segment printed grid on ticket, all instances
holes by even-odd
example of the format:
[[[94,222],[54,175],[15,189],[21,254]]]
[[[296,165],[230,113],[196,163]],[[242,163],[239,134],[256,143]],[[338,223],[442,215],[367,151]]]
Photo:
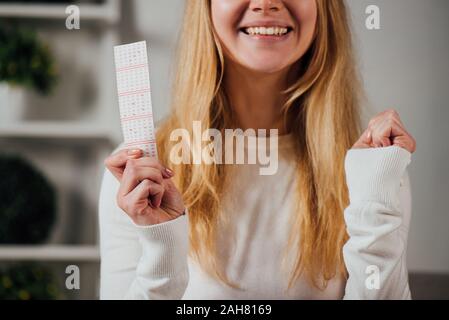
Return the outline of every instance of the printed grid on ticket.
[[[143,150],[145,156],[157,157],[157,152],[153,117],[149,68],[146,41],[138,42],[114,47],[114,52],[116,72],[117,86],[122,131],[124,138],[125,148],[139,148]]]

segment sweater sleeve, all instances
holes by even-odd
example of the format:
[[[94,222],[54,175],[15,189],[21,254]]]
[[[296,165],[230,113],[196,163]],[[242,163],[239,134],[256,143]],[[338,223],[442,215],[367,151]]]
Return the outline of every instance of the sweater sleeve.
[[[188,245],[188,213],[173,220],[156,225],[144,227],[135,225],[132,221],[117,205],[115,199],[120,184],[110,172],[106,170],[103,178],[99,202],[100,242],[101,262],[100,299],[181,299],[186,289],[189,278],[187,259]]]
[[[346,178],[349,192],[350,202],[344,213],[349,239],[343,248],[343,255],[348,274],[344,299],[411,299],[408,281],[408,273],[406,263],[406,253],[408,233],[411,214],[411,201],[409,180],[406,169],[411,160],[411,153],[404,149],[394,146],[384,148],[349,150],[346,156],[345,163]]]

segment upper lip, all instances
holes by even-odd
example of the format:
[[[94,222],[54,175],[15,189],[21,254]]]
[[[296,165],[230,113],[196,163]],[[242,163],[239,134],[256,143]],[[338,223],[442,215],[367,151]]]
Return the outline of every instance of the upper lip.
[[[288,28],[292,29],[293,27],[289,24],[285,22],[277,20],[258,20],[256,21],[251,21],[253,22],[243,24],[240,28],[240,29],[244,29],[252,27],[281,27]]]

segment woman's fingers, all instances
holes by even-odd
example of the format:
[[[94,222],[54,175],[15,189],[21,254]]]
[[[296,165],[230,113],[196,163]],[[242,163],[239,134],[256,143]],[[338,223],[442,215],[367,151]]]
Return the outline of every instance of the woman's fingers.
[[[130,209],[130,212],[134,212],[138,215],[143,215],[149,213],[145,209],[150,205],[154,209],[159,208],[161,204],[163,196],[165,191],[162,185],[157,184],[151,181],[152,180],[145,179],[134,189],[128,194],[124,197],[125,201],[125,205]]]
[[[109,168],[119,173],[118,177],[120,184],[116,197],[117,205],[138,225],[152,225],[171,220],[183,214],[185,207],[180,193],[171,180],[174,175],[173,171],[163,166],[156,158],[148,157],[143,157],[139,152],[137,157],[129,157],[127,150],[122,150],[109,158],[105,162]]]
[[[140,182],[136,188],[126,195],[118,193],[118,203],[121,208],[125,211],[132,216],[142,216],[148,214],[148,204],[149,190],[149,186],[150,180],[144,180]]]
[[[385,119],[381,119],[372,125],[371,124],[372,143],[374,147],[386,147],[391,146],[391,141],[390,139],[393,126],[397,126],[397,125],[394,121],[394,120],[383,118]]]
[[[163,178],[161,171],[155,168],[151,167],[141,167],[133,165],[128,163],[123,174],[122,181],[119,190],[121,194],[125,195],[129,193],[142,181],[146,179],[150,180],[158,184],[162,184]]]
[[[150,199],[149,203],[151,207],[155,208],[159,208],[161,205],[165,190],[163,186],[150,181],[149,186],[149,195]]]
[[[160,170],[164,178],[169,178],[173,177],[173,172],[169,169],[164,167],[156,158],[148,157],[142,157],[144,152],[140,149],[123,149],[110,156],[104,161],[105,165],[112,174],[120,181],[121,181],[124,171],[129,161],[134,161],[133,164],[137,166],[146,167],[154,167]]]
[[[374,117],[369,123],[368,127],[359,140],[355,143],[353,148],[388,147],[393,145],[401,147],[412,153],[416,150],[416,142],[412,136],[406,130],[398,114],[395,110],[387,110]]]
[[[118,194],[117,201],[119,207],[129,214],[134,221],[139,224],[141,220],[145,221],[152,220],[151,214],[154,214],[152,210],[159,208],[161,204],[164,193],[164,187],[146,179],[139,183],[136,188],[126,195],[122,195]]]
[[[124,149],[117,152],[105,159],[104,163],[108,170],[120,181],[122,177],[124,169],[128,160],[131,159],[135,159],[139,158],[143,155],[143,151],[139,149]]]
[[[413,143],[414,140],[411,136],[405,129],[400,121],[397,117],[385,117],[378,121],[372,126],[372,130],[373,142],[374,147],[387,147],[393,145],[401,147],[410,151],[410,152],[414,152]]]
[[[167,179],[173,177],[173,171],[167,168],[160,163],[156,158],[148,157],[144,157],[144,158],[137,159],[130,161],[132,166],[133,165],[141,167],[152,167],[158,169],[161,173],[163,177]]]
[[[403,131],[407,133],[403,135],[397,135],[392,138],[393,145],[398,146],[407,150],[411,153],[414,153],[416,150],[416,142],[414,138],[409,134],[405,131]]]
[[[369,148],[371,147],[372,138],[371,135],[371,131],[368,129],[366,129],[363,133],[361,137],[359,139],[354,145],[354,148],[360,149]]]

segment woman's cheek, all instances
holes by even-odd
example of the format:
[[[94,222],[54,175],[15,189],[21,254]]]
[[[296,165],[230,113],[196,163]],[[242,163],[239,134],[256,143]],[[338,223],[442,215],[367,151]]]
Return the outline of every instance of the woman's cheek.
[[[233,60],[235,60],[235,55],[239,50],[237,49],[238,45],[237,43],[239,34],[238,33],[238,22],[247,6],[246,1],[234,0],[212,0],[211,5],[212,5],[211,10],[213,26],[226,55]]]
[[[212,20],[213,26],[218,36],[224,40],[228,40],[235,32],[236,24],[236,13],[235,4],[239,1],[225,0],[213,0],[211,10]]]
[[[212,0],[211,5],[211,12],[213,24],[216,30],[220,32],[227,32],[225,33],[234,32],[236,29],[239,16],[240,18],[241,11],[245,8],[244,1],[228,0]]]
[[[298,24],[296,27],[298,32],[297,33],[298,40],[301,48],[306,49],[309,47],[312,42],[316,27],[318,12],[316,0],[289,0],[289,2],[293,2],[289,8],[291,13],[294,15],[294,21]]]

